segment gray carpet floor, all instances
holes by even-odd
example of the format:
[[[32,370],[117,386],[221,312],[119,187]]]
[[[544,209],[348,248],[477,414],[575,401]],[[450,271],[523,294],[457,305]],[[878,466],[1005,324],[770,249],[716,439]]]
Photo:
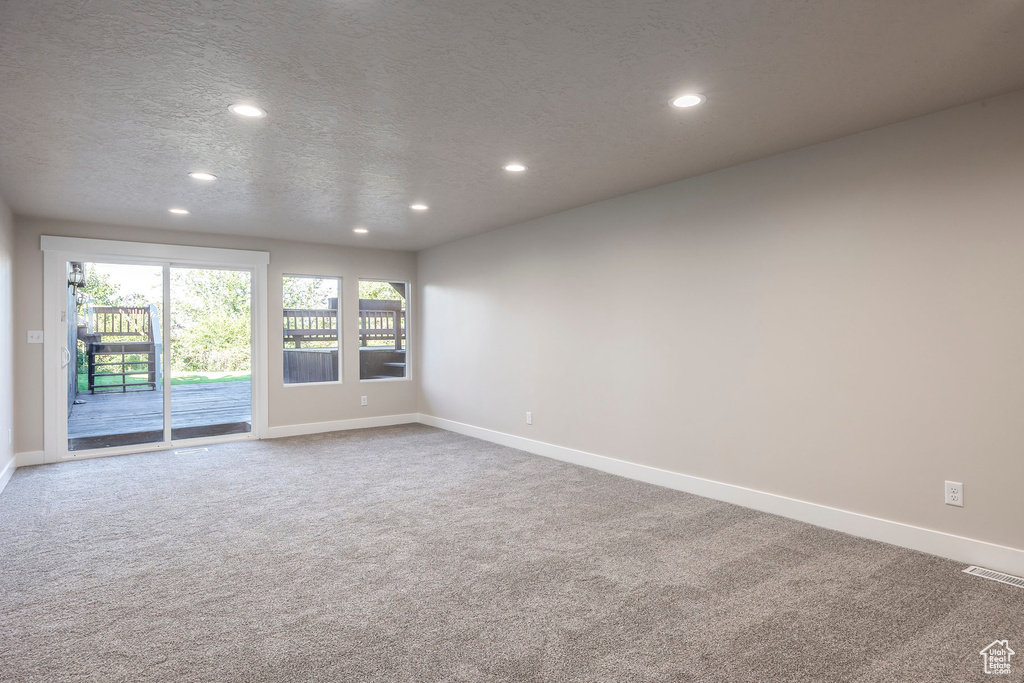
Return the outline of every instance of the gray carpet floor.
[[[0,681],[715,681],[984,681],[980,650],[995,639],[1009,638],[1024,671],[1024,590],[964,575],[961,564],[690,495],[623,479],[423,426],[396,427],[214,446],[206,453],[123,456],[19,469],[0,498]],[[1024,680],[1023,670],[999,680]]]

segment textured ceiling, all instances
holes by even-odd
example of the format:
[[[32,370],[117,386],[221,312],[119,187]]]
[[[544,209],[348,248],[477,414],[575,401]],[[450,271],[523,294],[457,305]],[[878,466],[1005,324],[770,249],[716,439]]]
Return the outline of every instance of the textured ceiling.
[[[122,224],[289,238],[328,243],[416,249],[1024,87],[1024,3],[1016,0],[358,0],[0,0],[0,192],[16,213]],[[690,111],[670,108],[668,99],[690,89],[706,93],[707,103]],[[229,103],[256,102],[270,113],[265,119],[244,120],[228,112]],[[220,180],[208,185],[185,177],[192,169],[216,173]],[[529,165],[529,172],[513,177],[500,167],[513,158]],[[193,214],[181,218],[166,213],[169,206],[186,206]],[[430,204],[428,213],[409,212],[413,200]],[[353,235],[356,225],[366,225],[371,234]]]

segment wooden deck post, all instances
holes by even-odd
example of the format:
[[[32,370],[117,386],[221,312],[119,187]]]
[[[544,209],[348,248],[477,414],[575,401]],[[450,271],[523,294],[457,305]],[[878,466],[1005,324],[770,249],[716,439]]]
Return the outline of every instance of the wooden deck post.
[[[154,337],[157,332],[157,320],[156,307],[153,303],[148,306],[148,315],[149,317],[147,329],[148,337],[149,341],[153,343],[150,348],[152,350],[147,354],[148,370],[148,381],[153,384],[154,389],[156,389],[156,375],[157,357],[155,351],[155,343],[156,341]]]

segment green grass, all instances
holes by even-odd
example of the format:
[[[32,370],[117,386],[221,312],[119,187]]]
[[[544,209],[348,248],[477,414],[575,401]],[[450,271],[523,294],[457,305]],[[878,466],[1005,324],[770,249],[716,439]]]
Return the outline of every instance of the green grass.
[[[172,372],[171,386],[246,381],[251,381],[251,372],[216,372],[204,373]],[[121,383],[121,377],[97,377],[97,386],[116,385]],[[125,379],[129,383],[144,383],[147,379],[147,373],[131,374]],[[88,391],[88,380],[86,374],[78,374],[78,391]]]
[[[171,381],[171,385],[219,383],[228,382],[247,381],[251,381],[251,373],[247,372],[219,372],[197,373],[173,372]]]

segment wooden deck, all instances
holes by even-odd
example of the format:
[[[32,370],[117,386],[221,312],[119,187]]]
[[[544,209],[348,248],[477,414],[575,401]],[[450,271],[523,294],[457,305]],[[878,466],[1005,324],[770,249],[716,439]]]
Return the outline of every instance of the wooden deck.
[[[134,390],[125,393],[119,392],[90,394],[82,393],[78,398],[86,403],[73,406],[68,422],[69,451],[157,442],[163,439],[163,401],[161,391]],[[239,433],[251,431],[251,382],[233,382],[171,386],[172,414],[172,438],[177,439]]]

